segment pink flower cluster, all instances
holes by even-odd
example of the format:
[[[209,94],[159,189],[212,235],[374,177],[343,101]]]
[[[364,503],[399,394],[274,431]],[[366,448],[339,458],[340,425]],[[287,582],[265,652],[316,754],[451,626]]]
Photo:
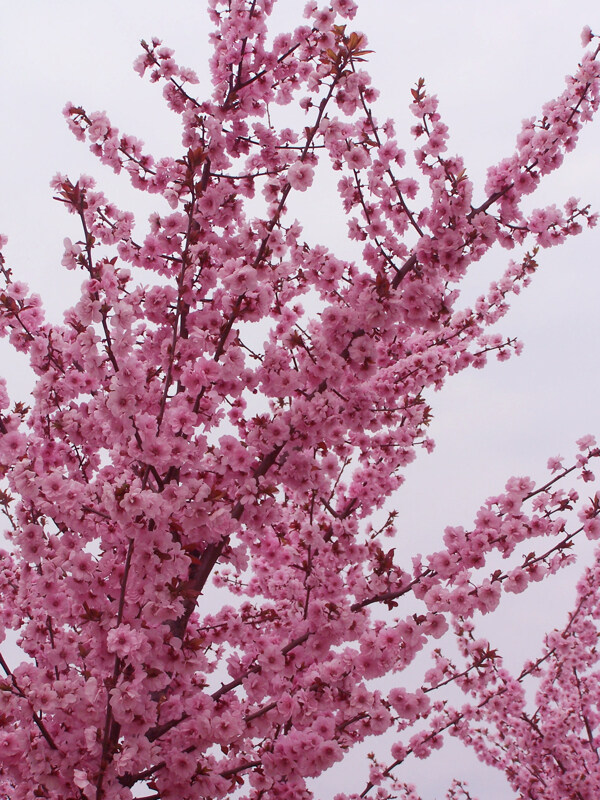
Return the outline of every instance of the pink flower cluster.
[[[408,565],[382,538],[395,532],[396,512],[377,528],[375,521],[420,448],[431,451],[429,390],[441,388],[450,375],[520,351],[520,343],[489,330],[536,271],[538,249],[560,243],[596,218],[574,200],[526,214],[519,204],[562,159],[600,103],[600,72],[594,35],[585,30],[586,54],[563,94],[523,126],[514,155],[490,169],[483,199],[477,202],[462,159],[448,155],[448,130],[422,80],[413,90],[418,186],[390,122],[378,123],[372,107],[377,95],[362,65],[368,52],[365,34],[346,30],[357,9],[353,0],[308,4],[302,26],[271,37],[267,22],[275,0],[210,0],[213,96],[203,101],[191,94],[196,78],[158,39],[144,44],[134,69],[163,86],[165,100],[182,122],[182,149],[176,156],[155,160],[136,137],[120,134],[105,114],[68,103],[64,112],[72,132],[115,172],[125,171],[135,188],[163,196],[168,212],[151,215],[145,234],[134,234],[134,217],[109,201],[88,177],[55,176],[51,189],[81,225],[80,240],[64,239],[63,267],[84,273],[81,297],[57,326],[44,321],[40,299],[12,276],[1,255],[0,333],[28,357],[37,378],[31,406],[11,405],[5,383],[0,380],[0,505],[7,521],[7,550],[0,550],[0,643],[10,633],[24,655],[19,664],[0,654],[0,794],[15,800],[30,798],[98,800],[225,798],[295,800],[312,797],[310,780],[332,767],[369,736],[395,732],[389,765],[372,758],[368,783],[360,793],[336,796],[417,799],[416,789],[392,774],[411,754],[424,759],[451,732],[473,747],[482,760],[504,770],[519,797],[592,798],[599,793],[596,641],[600,576],[597,565],[587,571],[567,627],[548,636],[546,651],[518,676],[510,676],[494,648],[475,633],[476,620],[498,608],[504,593],[519,593],[570,563],[574,538],[600,539],[600,499],[581,499],[572,480],[593,481],[592,464],[600,454],[593,437],[583,437],[572,465],[551,458],[546,482],[514,477],[481,507],[471,529],[447,527],[439,550]],[[353,264],[303,240],[301,225],[285,215],[290,194],[311,191],[319,161],[339,173],[338,194],[351,238],[361,243],[362,259]],[[459,307],[456,283],[495,244],[528,247],[470,308]],[[429,651],[433,662],[419,686],[382,687],[375,679],[402,670]],[[299,106],[307,118],[303,129],[277,128],[267,111],[273,104]],[[450,703],[443,691],[450,683],[468,697],[460,708]],[[539,708],[528,708],[525,681],[538,681]],[[468,788],[455,781],[446,797],[469,800]],[[227,600],[215,609],[206,603],[210,587]],[[445,652],[450,638],[458,645],[458,658]],[[428,191],[427,206],[414,205]]]

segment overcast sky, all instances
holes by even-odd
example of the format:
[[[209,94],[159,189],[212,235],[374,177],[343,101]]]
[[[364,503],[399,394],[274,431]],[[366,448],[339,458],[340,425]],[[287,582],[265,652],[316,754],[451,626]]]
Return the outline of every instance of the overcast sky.
[[[0,104],[0,232],[10,237],[6,256],[17,277],[26,281],[45,298],[49,318],[59,322],[67,305],[75,300],[80,277],[60,267],[63,237],[78,234],[72,220],[52,198],[48,183],[55,172],[93,174],[107,194],[122,208],[136,208],[142,225],[153,206],[100,164],[69,134],[60,112],[67,101],[83,104],[87,110],[106,110],[115,126],[144,140],[155,156],[179,151],[177,119],[164,105],[157,87],[139,79],[131,68],[142,38],[158,36],[175,49],[179,62],[195,68],[201,79],[198,97],[209,91],[206,63],[208,27],[203,0],[103,0],[102,4],[75,0],[32,0],[2,4],[0,11]],[[588,432],[599,433],[597,344],[600,340],[600,226],[562,247],[541,254],[542,269],[498,329],[525,341],[522,357],[452,378],[443,392],[433,397],[435,452],[414,464],[396,503],[402,514],[403,541],[407,554],[433,551],[445,524],[467,524],[486,497],[499,492],[510,474],[543,475],[548,455],[572,455],[575,439]],[[440,98],[440,111],[451,132],[450,151],[462,154],[481,200],[486,168],[512,152],[521,120],[537,113],[543,103],[563,91],[564,76],[575,68],[581,53],[580,32],[585,23],[600,32],[599,1],[505,0],[501,3],[460,0],[364,0],[352,28],[366,32],[373,51],[368,68],[382,94],[377,106],[379,118],[395,117],[400,144],[412,151],[410,88],[421,75]],[[572,579],[563,578],[509,604],[493,632],[509,664],[520,664],[527,646],[540,640],[544,626],[562,622],[570,602]],[[578,150],[569,155],[559,173],[547,178],[531,205],[537,207],[576,195],[600,210],[600,121],[584,130]],[[303,219],[307,237],[345,253],[343,221],[320,192],[307,197]],[[428,764],[407,767],[407,776],[424,775],[424,798],[440,797],[457,763],[440,756],[433,771]],[[466,288],[471,298],[500,273],[510,255],[503,250],[476,266]],[[1,342],[2,369],[15,397],[23,396],[32,384],[22,360],[11,355]],[[501,783],[490,785],[485,771],[472,768],[473,759],[465,756],[464,765],[487,800],[509,797]],[[279,26],[300,24],[303,2],[280,0],[275,16]]]

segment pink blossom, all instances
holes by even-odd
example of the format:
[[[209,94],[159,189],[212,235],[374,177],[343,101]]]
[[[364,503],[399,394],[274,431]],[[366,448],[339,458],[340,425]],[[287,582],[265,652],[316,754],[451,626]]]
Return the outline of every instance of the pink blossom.
[[[357,10],[357,4],[352,0],[332,0],[331,5],[333,10],[350,19],[353,19]]]
[[[587,25],[582,29],[581,36],[581,42],[584,47],[588,45],[592,41],[593,35],[590,27]]]
[[[62,265],[69,269],[75,269],[77,265],[77,258],[81,255],[82,251],[81,247],[77,244],[73,244],[69,238],[65,238],[64,241],[65,250],[63,258],[61,261]]]
[[[550,471],[555,472],[563,468],[563,461],[562,457],[558,456],[549,458],[547,463],[547,467]]]
[[[287,179],[291,187],[300,191],[304,191],[312,185],[314,174],[313,168],[309,165],[300,161],[296,161],[289,169],[287,173]]]
[[[7,464],[12,463],[17,459],[23,456],[27,441],[25,435],[17,431],[0,434],[0,460]]]
[[[582,452],[591,448],[595,447],[596,443],[596,438],[591,435],[586,435],[577,440],[577,444],[579,448]]]
[[[580,540],[600,538],[599,495],[575,490],[594,480],[595,438],[583,436],[572,459],[551,458],[545,478],[511,477],[463,526],[445,527],[441,541],[421,556],[399,490],[416,455],[433,449],[436,394],[455,373],[521,352],[496,326],[537,269],[536,248],[557,245],[596,220],[576,199],[530,211],[524,201],[562,161],[598,108],[600,69],[591,47],[559,96],[522,124],[513,153],[489,169],[485,187],[472,180],[462,157],[449,154],[443,107],[420,79],[411,92],[418,148],[408,166],[391,120],[378,122],[373,104],[378,94],[364,68],[367,37],[343,23],[358,11],[354,0],[307,3],[304,25],[280,34],[273,29],[272,0],[209,0],[211,90],[191,93],[196,77],[158,38],[143,42],[135,71],[162,85],[164,103],[181,126],[182,150],[156,159],[135,135],[119,133],[105,114],[70,104],[63,110],[72,134],[89,142],[93,156],[158,204],[140,233],[132,215],[107,199],[89,177],[54,176],[51,189],[79,231],[64,241],[63,267],[82,270],[81,294],[60,323],[45,321],[41,299],[22,282],[5,253],[0,258],[0,334],[29,360],[35,386],[21,403],[0,379],[0,506],[6,525],[6,550],[0,550],[0,637],[18,645],[2,659],[1,796],[126,800],[142,794],[165,798],[307,798],[314,787],[309,780],[364,751],[365,739],[395,730],[391,759],[426,758],[451,734],[505,774],[515,797],[597,798],[600,784],[597,765],[600,566],[593,557],[581,575],[572,611],[520,671],[478,632],[506,592],[518,594],[572,563]],[[320,243],[296,221],[293,190],[304,191],[329,168],[355,251],[351,259]],[[364,772],[372,782],[338,798],[418,798],[395,766],[372,755]],[[463,280],[495,245],[519,252],[470,306],[460,296]],[[460,484],[462,452],[454,471],[420,499],[438,505]],[[447,800],[468,796],[461,783],[452,783]],[[481,87],[471,84],[467,99],[476,110]],[[313,197],[328,211],[329,197]]]
[[[517,568],[509,574],[504,584],[505,591],[515,593],[520,593],[526,588],[528,581],[527,575],[524,570]]]
[[[351,149],[344,154],[344,159],[350,168],[350,169],[357,170],[365,168],[370,163],[370,159],[368,153],[365,148],[356,146]]]
[[[588,539],[594,540],[600,538],[600,519],[597,517],[593,518],[585,521],[583,528]]]
[[[114,653],[120,658],[124,658],[139,647],[144,638],[140,632],[135,630],[128,624],[122,624],[117,627],[109,631],[107,637],[107,647],[109,652]]]

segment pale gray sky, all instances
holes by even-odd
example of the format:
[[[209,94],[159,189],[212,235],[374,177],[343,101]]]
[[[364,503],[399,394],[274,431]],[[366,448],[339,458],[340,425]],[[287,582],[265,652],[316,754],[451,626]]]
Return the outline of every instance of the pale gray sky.
[[[66,306],[75,299],[80,278],[60,267],[63,237],[78,234],[73,221],[53,199],[47,183],[55,172],[93,174],[107,194],[121,207],[137,209],[140,225],[153,208],[153,198],[141,198],[99,163],[68,132],[60,111],[69,99],[91,110],[106,110],[115,126],[141,138],[156,155],[176,152],[179,143],[176,119],[163,103],[158,88],[139,78],[130,67],[139,50],[139,38],[161,37],[183,64],[195,68],[201,79],[198,95],[207,89],[207,24],[203,0],[104,0],[101,4],[71,0],[30,0],[22,3],[3,3],[0,9],[0,97],[2,116],[0,135],[0,232],[10,237],[5,253],[15,276],[30,283],[46,300],[49,318],[59,321]],[[521,358],[454,377],[433,402],[436,451],[414,463],[396,503],[402,514],[403,540],[407,554],[435,550],[445,524],[467,524],[487,496],[499,492],[510,474],[543,475],[547,456],[573,454],[575,439],[588,432],[599,434],[597,344],[600,340],[600,226],[562,247],[540,254],[542,269],[498,329],[525,340]],[[597,0],[536,0],[483,3],[478,0],[363,0],[352,28],[366,32],[373,54],[367,67],[380,91],[379,117],[395,117],[401,146],[412,152],[410,89],[420,75],[440,98],[440,110],[451,131],[450,150],[462,155],[481,198],[485,168],[511,153],[522,118],[536,114],[544,102],[562,92],[564,76],[575,68],[581,53],[580,32],[585,23],[600,32],[600,11]],[[566,577],[516,598],[485,633],[494,634],[508,662],[516,666],[547,624],[560,623],[568,607],[573,578]],[[583,132],[580,145],[531,201],[534,208],[576,195],[600,210],[600,119]],[[454,750],[424,764],[408,764],[404,775],[424,777],[423,798],[440,797],[460,760],[486,800],[509,797],[502,782],[490,784],[487,770],[473,767],[474,759]],[[315,193],[301,208],[306,235],[344,253],[344,224]],[[466,288],[470,297],[482,291],[512,255],[501,251],[476,266]],[[0,342],[1,373],[6,376],[15,396],[23,395],[31,384],[21,359],[11,356]],[[294,26],[301,21],[302,0],[278,0],[277,24]],[[351,789],[352,777],[346,770],[335,790]]]

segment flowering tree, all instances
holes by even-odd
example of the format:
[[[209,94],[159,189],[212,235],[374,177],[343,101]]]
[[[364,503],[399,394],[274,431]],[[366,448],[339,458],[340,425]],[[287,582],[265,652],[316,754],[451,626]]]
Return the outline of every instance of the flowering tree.
[[[519,343],[488,330],[507,310],[510,298],[530,282],[539,249],[560,243],[596,219],[575,200],[525,214],[521,202],[563,159],[600,103],[599,48],[588,28],[584,32],[585,55],[562,95],[523,125],[513,155],[491,169],[478,200],[461,158],[447,156],[447,130],[422,80],[412,89],[417,184],[389,121],[381,123],[371,107],[377,95],[364,69],[367,39],[347,27],[355,12],[354,0],[334,0],[322,9],[309,2],[306,25],[269,39],[266,25],[274,0],[211,0],[214,96],[204,102],[193,95],[194,76],[157,40],[145,43],[135,69],[163,85],[166,102],[181,117],[183,149],[178,157],[153,159],[134,136],[120,134],[105,115],[67,104],[64,115],[77,138],[88,141],[101,162],[127,175],[136,189],[162,196],[144,239],[135,240],[132,214],[116,208],[87,177],[53,179],[54,194],[81,223],[80,240],[65,240],[64,267],[85,273],[81,297],[59,326],[44,323],[41,302],[0,262],[6,286],[0,296],[0,330],[16,349],[27,353],[37,378],[32,407],[10,403],[4,380],[0,385],[0,468],[8,550],[0,551],[1,637],[16,631],[22,663],[1,655],[0,790],[5,798],[75,799],[309,798],[311,782],[368,737],[389,732],[390,757],[371,758],[370,778],[349,797],[418,798],[397,768],[413,756],[424,758],[450,733],[473,747],[481,760],[504,771],[518,797],[588,800],[600,791],[598,658],[599,568],[595,562],[583,575],[567,626],[547,635],[544,651],[511,675],[492,645],[476,634],[477,616],[495,611],[504,592],[518,593],[568,564],[574,537],[600,538],[600,498],[579,499],[574,480],[592,481],[591,461],[600,454],[591,435],[580,440],[573,463],[551,458],[546,479],[513,478],[481,507],[470,530],[447,527],[438,551],[407,564],[383,539],[395,533],[396,514],[389,503],[418,447],[430,449],[428,389],[441,387],[448,376],[519,350]],[[349,237],[361,244],[359,264],[303,240],[301,226],[285,214],[290,197],[309,188],[320,160],[335,169]],[[469,267],[496,244],[523,251],[472,308],[459,307],[457,287]],[[375,679],[405,670],[422,651],[432,659],[417,688],[395,675],[391,690]],[[277,125],[274,110],[292,103],[304,110],[307,124],[298,130]],[[455,781],[446,797],[470,798],[467,786]],[[210,588],[226,599],[216,609],[206,605]]]

